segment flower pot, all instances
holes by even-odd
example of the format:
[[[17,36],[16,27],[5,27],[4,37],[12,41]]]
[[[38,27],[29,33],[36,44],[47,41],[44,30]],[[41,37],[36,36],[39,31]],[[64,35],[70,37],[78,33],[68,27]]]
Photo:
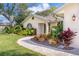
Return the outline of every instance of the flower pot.
[[[45,38],[41,37],[42,38],[38,38],[38,41],[42,42],[45,41]]]
[[[70,42],[71,41],[64,41],[64,48],[67,49],[69,48]]]
[[[47,41],[50,43],[48,44],[57,45],[57,40],[56,40],[51,39]]]
[[[69,48],[69,44],[64,43],[64,49],[68,49]]]
[[[36,40],[38,40],[38,37],[35,35],[33,39]]]
[[[52,39],[49,39],[48,42],[50,44],[52,44]]]

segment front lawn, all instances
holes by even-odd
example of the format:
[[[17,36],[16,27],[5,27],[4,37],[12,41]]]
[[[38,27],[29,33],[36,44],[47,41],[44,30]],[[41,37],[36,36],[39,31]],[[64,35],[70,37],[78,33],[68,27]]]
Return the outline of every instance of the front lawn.
[[[22,38],[23,36],[18,35],[14,34],[0,34],[0,56],[41,56],[41,54],[30,50],[18,45],[17,43],[16,43],[18,39]]]

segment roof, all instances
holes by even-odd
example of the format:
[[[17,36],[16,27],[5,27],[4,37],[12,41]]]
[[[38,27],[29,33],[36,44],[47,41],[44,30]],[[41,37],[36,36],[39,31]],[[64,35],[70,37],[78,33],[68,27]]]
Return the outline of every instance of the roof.
[[[47,16],[49,16],[47,15],[51,13],[52,12],[47,12],[51,9],[47,9],[45,10],[36,12],[35,14],[42,16],[45,16],[43,17]]]
[[[58,15],[57,19],[51,14],[53,14],[61,10],[64,6],[65,5],[67,4],[64,4],[64,5],[58,8],[47,16],[41,16],[36,14],[32,14],[25,18],[25,19],[21,24],[25,22],[25,21],[31,17],[35,16],[36,17],[49,22],[60,21],[64,20],[63,19],[63,16],[62,18],[60,14],[60,17],[58,14],[57,17]]]
[[[39,15],[33,14],[32,14],[27,17],[25,19],[21,24],[23,23],[31,17],[33,17],[33,16],[40,19],[38,20],[42,20],[41,19],[45,21],[47,20],[47,18]]]
[[[11,24],[9,23],[1,23],[0,21],[0,26],[7,26]]]
[[[56,15],[56,16],[59,20],[58,21],[60,20],[61,22],[63,19],[63,10],[61,14],[57,14],[65,7],[63,6],[67,5],[67,3],[63,5],[58,8],[49,14],[47,17],[51,16]],[[51,17],[51,19],[52,19],[52,18]]]
[[[58,21],[63,21],[63,18],[56,15],[51,15],[51,14],[47,16],[47,19],[51,21],[52,22],[56,22],[54,21],[60,22]]]
[[[22,23],[27,22],[25,21],[29,19],[29,18],[34,16],[35,17],[39,18],[39,20],[43,20],[49,22],[53,22],[58,21],[58,22],[63,20],[59,17],[58,19],[57,19],[51,15],[52,16],[46,16],[46,17],[35,14],[32,14],[27,17],[25,19],[21,24],[24,24]]]
[[[54,11],[51,13],[56,13],[60,11],[65,5],[66,4],[62,5],[62,6],[58,8]]]
[[[79,3],[65,3],[65,4],[61,6],[51,13],[48,15],[56,13],[57,15],[61,10],[64,14],[64,9],[71,4],[72,5],[77,4],[75,5],[79,5]]]

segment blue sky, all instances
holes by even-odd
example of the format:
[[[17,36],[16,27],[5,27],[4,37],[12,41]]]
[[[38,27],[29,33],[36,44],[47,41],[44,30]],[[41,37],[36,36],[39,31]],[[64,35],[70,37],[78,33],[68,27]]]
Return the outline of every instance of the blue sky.
[[[5,23],[5,22],[9,23],[10,22],[6,19],[8,18],[6,18],[2,15],[0,15],[0,23]]]
[[[49,9],[54,6],[58,7],[57,8],[63,5],[63,3],[28,3],[28,9],[29,9],[35,12],[39,11],[43,11],[44,10]],[[0,16],[0,22],[8,22],[8,20],[4,17],[1,15]],[[5,5],[5,10],[6,8],[6,3]],[[10,6],[11,8],[11,3]]]
[[[58,7],[57,8],[63,5],[65,3],[29,3],[28,6],[30,8],[27,8],[35,12],[39,11],[43,11],[44,10],[49,9],[54,6]]]

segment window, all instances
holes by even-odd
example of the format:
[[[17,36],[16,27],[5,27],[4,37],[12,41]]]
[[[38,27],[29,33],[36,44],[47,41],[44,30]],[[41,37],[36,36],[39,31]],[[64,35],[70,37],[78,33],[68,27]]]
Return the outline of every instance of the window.
[[[30,23],[28,23],[27,26],[27,28],[32,28],[32,24]]]

